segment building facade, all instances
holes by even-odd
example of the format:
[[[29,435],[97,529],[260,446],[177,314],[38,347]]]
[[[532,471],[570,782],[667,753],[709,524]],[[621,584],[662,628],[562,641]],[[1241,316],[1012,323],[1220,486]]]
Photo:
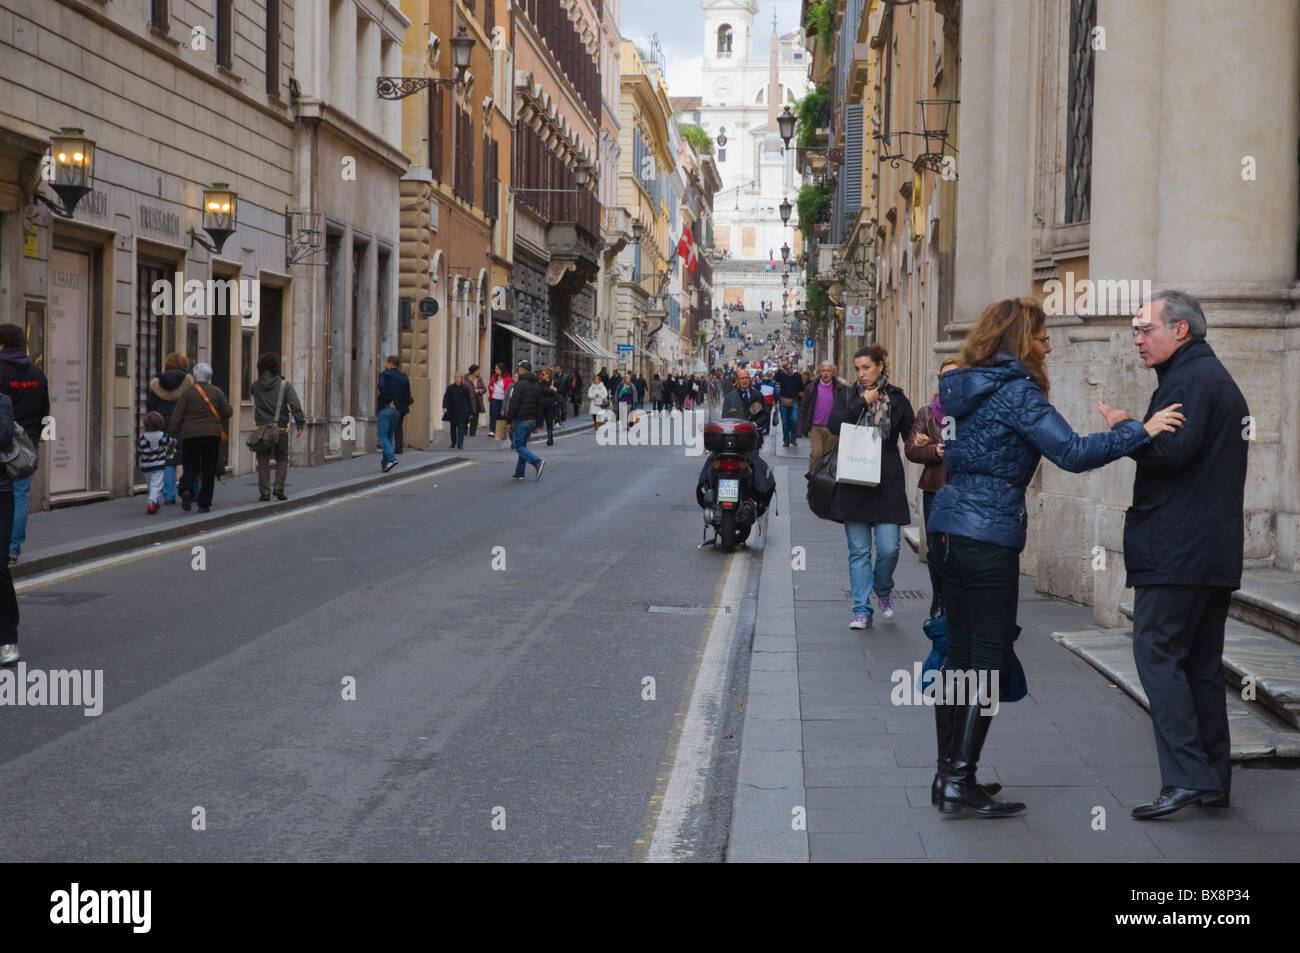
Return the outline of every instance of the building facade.
[[[412,21],[402,53],[401,76],[456,79],[451,42],[463,28],[473,43],[467,70],[459,82],[434,84],[402,99],[402,148],[411,161],[401,180],[401,277],[399,291],[400,354],[416,400],[405,423],[405,438],[423,448],[443,426],[440,399],[455,375],[478,363],[488,379],[492,362],[512,360],[514,336],[501,328],[513,325],[509,301],[512,243],[513,50],[509,40],[512,24],[508,0],[478,0],[465,4],[404,0],[403,9]]]
[[[0,1],[0,321],[25,326],[30,354],[50,379],[52,427],[46,434],[33,491],[33,508],[129,494],[143,487],[135,462],[135,441],[145,410],[149,382],[172,350],[213,365],[215,382],[229,395],[236,412],[229,424],[229,469],[247,473],[254,462],[242,439],[254,426],[249,388],[260,352],[288,354],[286,373],[305,398],[317,392],[306,329],[295,321],[300,283],[287,251],[285,210],[298,204],[299,135],[292,83],[305,15],[292,0],[198,5],[169,0],[132,4]],[[94,143],[91,188],[70,215],[44,178],[51,138],[62,127],[75,127]],[[202,225],[204,191],[219,182],[236,193],[234,230],[219,252]],[[377,225],[370,234],[371,269],[379,243],[394,233]],[[319,399],[309,410],[314,424],[324,419]]]
[[[1243,390],[1254,417],[1242,427],[1251,444],[1246,500],[1246,565],[1295,571],[1300,558],[1300,394],[1300,343],[1288,330],[1297,320],[1300,206],[1298,74],[1300,13],[1294,5],[1252,3],[1226,21],[1210,2],[948,0],[910,12],[869,1],[854,20],[854,0],[839,0],[835,12],[836,49],[850,51],[845,106],[861,104],[872,125],[864,145],[863,210],[829,223],[842,242],[828,257],[854,268],[843,247],[874,234],[876,321],[870,329],[894,356],[891,377],[917,403],[934,393],[938,363],[959,350],[964,336],[987,304],[1015,294],[1036,297],[1049,313],[1051,400],[1078,432],[1100,431],[1097,400],[1143,414],[1157,379],[1137,358],[1128,323],[1148,290],[1179,288],[1200,298],[1209,321],[1209,342]],[[1116,626],[1125,596],[1122,530],[1135,467],[1127,459],[1085,475],[1066,474],[1049,463],[1040,467],[1028,488],[1029,539],[1021,564],[1044,592],[1093,606],[1098,623]],[[943,120],[925,113],[934,100],[949,101]]]
[[[303,376],[298,390],[308,419],[308,440],[294,452],[295,464],[316,463],[371,452],[377,441],[376,381],[387,354],[398,352],[397,279],[399,248],[399,184],[410,163],[401,150],[401,106],[378,96],[378,77],[400,75],[404,38],[410,20],[390,0],[336,0],[330,3],[300,3],[295,11],[297,31],[291,103],[295,121],[295,175],[293,200],[288,215],[294,275],[290,368]]]
[[[602,22],[598,5],[586,0],[563,4],[544,0],[523,0],[513,5],[515,141],[514,145],[513,320],[504,330],[515,335],[513,358],[582,367],[589,356],[580,342],[593,340],[597,328],[595,279],[598,273],[602,225],[601,203],[597,194],[602,123],[602,94],[600,74]]]

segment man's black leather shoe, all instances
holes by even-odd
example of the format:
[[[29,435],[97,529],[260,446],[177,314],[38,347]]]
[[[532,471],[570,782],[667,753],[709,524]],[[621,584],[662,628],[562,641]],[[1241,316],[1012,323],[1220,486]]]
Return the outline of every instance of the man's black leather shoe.
[[[1226,797],[1222,791],[1212,791],[1174,787],[1167,787],[1161,790],[1160,796],[1154,801],[1139,805],[1132,810],[1132,816],[1136,819],[1151,819],[1171,814],[1193,803],[1203,803],[1215,806],[1222,806],[1215,802],[1226,802]]]

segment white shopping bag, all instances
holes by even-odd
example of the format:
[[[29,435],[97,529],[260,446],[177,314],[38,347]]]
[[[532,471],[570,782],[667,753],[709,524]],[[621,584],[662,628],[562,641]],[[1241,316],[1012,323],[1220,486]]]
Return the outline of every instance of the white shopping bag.
[[[844,423],[841,428],[837,454],[837,483],[841,483],[874,487],[879,485],[881,470],[882,438],[881,428],[874,426],[861,426]]]

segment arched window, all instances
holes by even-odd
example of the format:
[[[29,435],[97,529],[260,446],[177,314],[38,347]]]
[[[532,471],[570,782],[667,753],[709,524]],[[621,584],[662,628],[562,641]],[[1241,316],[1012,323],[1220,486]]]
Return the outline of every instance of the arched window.
[[[732,52],[733,34],[731,26],[727,24],[723,24],[718,28],[717,35],[717,52],[720,54]]]
[[[764,105],[766,102],[766,87],[760,87],[756,96],[755,103],[759,105]]]

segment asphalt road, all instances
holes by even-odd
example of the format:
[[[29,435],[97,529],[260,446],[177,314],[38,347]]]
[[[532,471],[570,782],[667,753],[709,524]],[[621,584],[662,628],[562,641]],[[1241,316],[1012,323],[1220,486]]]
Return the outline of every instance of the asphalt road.
[[[701,460],[675,448],[600,447],[588,432],[556,439],[543,480],[511,481],[514,454],[484,450],[459,469],[387,485],[381,490],[202,539],[204,569],[190,546],[163,548],[20,595],[24,660],[34,669],[103,669],[104,713],[87,718],[80,708],[0,707],[0,786],[6,798],[2,861],[623,861],[643,859],[653,833],[696,671],[728,570],[743,575],[741,606],[719,713],[709,728],[718,738],[704,799],[689,807],[676,854],[682,859],[721,860],[734,780],[744,676],[757,558],[698,549],[702,523],[692,492]],[[343,698],[348,678],[355,680],[355,701]]]

